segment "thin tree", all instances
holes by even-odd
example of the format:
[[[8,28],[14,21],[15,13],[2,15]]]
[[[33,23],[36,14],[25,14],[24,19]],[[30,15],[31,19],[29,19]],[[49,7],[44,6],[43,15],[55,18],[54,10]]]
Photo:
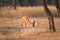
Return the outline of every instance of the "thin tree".
[[[15,10],[16,8],[16,0],[13,0],[13,4]]]
[[[30,6],[34,6],[34,0],[28,0],[30,5]]]
[[[0,10],[1,8],[1,4],[2,0],[0,0]]]
[[[4,0],[2,0],[2,6],[1,4],[2,8],[4,4]]]
[[[1,10],[1,6],[0,4],[0,8]]]
[[[43,6],[48,18],[49,22],[49,26],[50,32],[52,30],[54,33],[56,31],[54,23],[54,19],[52,14],[48,8],[46,2],[46,0],[43,0]]]
[[[57,0],[55,0],[55,4],[58,11],[59,12],[60,12],[59,1]]]
[[[10,5],[15,7],[13,8],[16,9],[16,0],[9,0],[10,3],[11,1]],[[3,7],[6,0],[2,0],[2,5],[1,6]],[[10,6],[10,8],[11,8],[11,7]]]
[[[24,0],[18,0],[21,7],[22,6],[23,7],[24,6],[23,3]]]

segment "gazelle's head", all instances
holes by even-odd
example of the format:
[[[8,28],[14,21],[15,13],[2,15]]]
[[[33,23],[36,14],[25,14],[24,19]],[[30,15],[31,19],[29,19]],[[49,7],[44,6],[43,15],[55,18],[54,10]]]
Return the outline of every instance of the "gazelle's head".
[[[33,20],[32,25],[34,28],[35,26],[35,20]]]

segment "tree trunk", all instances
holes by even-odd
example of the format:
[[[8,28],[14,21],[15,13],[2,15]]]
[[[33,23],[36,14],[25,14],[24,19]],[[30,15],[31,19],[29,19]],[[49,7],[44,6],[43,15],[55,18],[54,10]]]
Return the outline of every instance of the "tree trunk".
[[[0,6],[0,10],[2,6],[3,8],[4,3],[4,0],[2,0],[2,4]]]
[[[23,4],[24,0],[18,0],[21,7],[22,6],[23,8],[24,5]]]
[[[13,0],[13,4],[15,10],[16,8],[16,0]]]
[[[48,18],[49,22],[49,26],[50,32],[52,29],[54,33],[56,31],[54,23],[53,15],[52,14],[48,8],[46,4],[46,0],[43,0],[43,6]]]
[[[2,0],[2,8],[4,4],[4,0]]]
[[[58,11],[59,12],[60,12],[59,1],[57,0],[55,0],[55,4]]]
[[[0,8],[1,10],[1,6],[0,4]]]
[[[30,6],[34,6],[34,0],[28,0],[30,5]]]

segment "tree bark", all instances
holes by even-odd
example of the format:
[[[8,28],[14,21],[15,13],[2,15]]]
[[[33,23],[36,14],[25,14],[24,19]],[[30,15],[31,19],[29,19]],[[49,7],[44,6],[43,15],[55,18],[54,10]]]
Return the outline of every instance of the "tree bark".
[[[2,0],[2,8],[4,4],[4,0]]]
[[[30,5],[30,6],[34,6],[34,0],[28,0]]]
[[[0,10],[2,6],[3,8],[4,3],[4,0],[2,0],[2,4],[0,6]]]
[[[55,0],[55,4],[58,11],[59,12],[60,12],[59,1],[57,0]]]
[[[13,4],[15,10],[16,8],[16,0],[13,0]]]
[[[52,14],[48,8],[46,4],[46,0],[43,0],[43,6],[48,18],[49,22],[49,26],[50,32],[52,30],[54,33],[56,31],[54,23],[54,19]]]
[[[22,0],[18,0],[21,7],[22,6],[23,7],[25,5],[22,3],[26,1]]]

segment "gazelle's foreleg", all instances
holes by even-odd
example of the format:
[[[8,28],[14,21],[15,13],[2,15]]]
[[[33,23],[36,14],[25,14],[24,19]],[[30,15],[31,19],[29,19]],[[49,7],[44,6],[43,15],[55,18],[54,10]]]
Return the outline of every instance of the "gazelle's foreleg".
[[[27,20],[28,21],[27,25],[28,23],[32,25],[32,27],[35,27],[35,21],[34,19],[32,23],[27,17]]]

